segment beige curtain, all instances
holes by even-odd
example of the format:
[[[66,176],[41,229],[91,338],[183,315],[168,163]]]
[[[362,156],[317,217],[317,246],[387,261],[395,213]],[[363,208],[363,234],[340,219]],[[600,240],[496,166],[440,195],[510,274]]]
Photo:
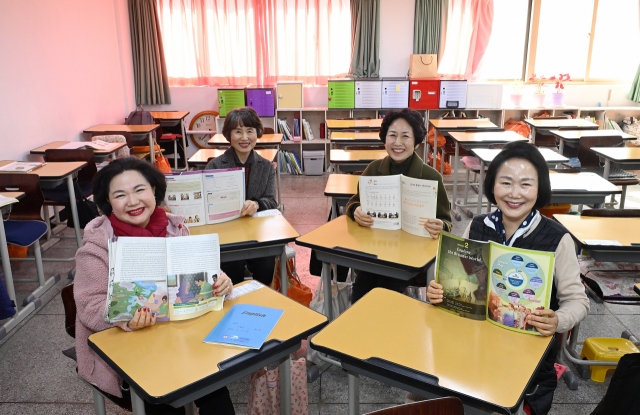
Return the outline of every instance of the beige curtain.
[[[354,76],[359,77],[378,77],[380,69],[380,54],[379,50],[380,46],[380,0],[351,0],[352,55],[349,73]]]
[[[156,0],[129,0],[129,14],[132,48],[136,104],[143,104],[154,105],[171,103],[169,87],[157,9]]]

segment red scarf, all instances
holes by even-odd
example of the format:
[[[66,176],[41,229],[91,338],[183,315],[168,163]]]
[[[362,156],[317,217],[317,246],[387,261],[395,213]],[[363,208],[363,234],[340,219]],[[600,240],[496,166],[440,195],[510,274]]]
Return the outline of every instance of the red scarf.
[[[168,220],[166,213],[162,208],[156,207],[150,218],[149,222],[145,228],[126,223],[117,218],[112,212],[108,218],[111,223],[115,236],[146,237],[165,237],[167,232]]]

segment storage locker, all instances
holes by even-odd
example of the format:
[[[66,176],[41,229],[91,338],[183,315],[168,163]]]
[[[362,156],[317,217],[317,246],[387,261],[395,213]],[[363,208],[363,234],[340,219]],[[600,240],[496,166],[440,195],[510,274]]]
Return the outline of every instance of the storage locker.
[[[352,79],[333,79],[328,81],[328,108],[346,108],[351,109],[355,107],[355,81]]]
[[[381,108],[382,90],[382,81],[379,79],[364,79],[355,81],[355,108]]]
[[[382,80],[382,108],[407,108],[409,103],[409,81],[405,78],[386,78]]]
[[[440,96],[439,103],[440,108],[466,108],[467,80],[440,80]]]
[[[488,109],[498,109],[502,108],[503,84],[499,83],[467,83],[467,108]]]
[[[280,82],[276,84],[277,94],[277,108],[282,109],[299,109],[303,108],[303,82]]]
[[[245,105],[245,93],[244,89],[218,89],[218,95],[219,113],[220,117],[225,117],[229,111],[235,108],[244,107]]]
[[[418,110],[423,109],[439,109],[440,79],[433,78],[435,79],[410,79],[409,84],[409,108]]]

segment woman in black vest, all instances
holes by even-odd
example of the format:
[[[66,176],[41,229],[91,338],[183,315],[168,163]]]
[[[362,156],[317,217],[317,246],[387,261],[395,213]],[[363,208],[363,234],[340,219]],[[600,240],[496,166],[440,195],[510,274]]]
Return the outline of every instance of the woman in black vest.
[[[550,309],[536,311],[527,317],[527,324],[534,327],[542,336],[550,336],[568,331],[585,317],[589,309],[589,302],[581,283],[575,245],[568,230],[558,223],[543,216],[536,210],[550,203],[551,191],[548,167],[542,155],[533,145],[522,142],[514,142],[505,146],[489,166],[484,184],[485,192],[489,201],[499,207],[491,213],[477,216],[470,223],[463,237],[483,241],[494,241],[505,245],[527,249],[554,252],[555,260]],[[532,415],[544,415],[550,410],[557,381],[554,365],[558,342],[553,340],[551,347],[540,366],[530,387],[525,394],[525,410],[529,408]],[[426,294],[432,304],[441,303],[443,296],[442,285],[431,280]]]

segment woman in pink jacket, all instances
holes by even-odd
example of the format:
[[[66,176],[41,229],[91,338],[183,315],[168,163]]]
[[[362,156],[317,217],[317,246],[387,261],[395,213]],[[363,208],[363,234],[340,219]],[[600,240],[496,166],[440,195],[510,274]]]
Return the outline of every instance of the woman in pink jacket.
[[[74,295],[77,308],[76,325],[76,347],[79,375],[103,391],[119,397],[128,397],[128,388],[111,368],[88,346],[87,339],[92,333],[116,326],[125,331],[139,330],[155,324],[155,316],[146,308],[139,308],[130,322],[108,323],[103,318],[107,294],[108,268],[108,240],[116,236],[172,237],[189,235],[189,229],[182,225],[184,217],[167,213],[157,206],[164,198],[166,190],[165,176],[149,163],[133,158],[114,160],[96,175],[93,185],[95,201],[103,214],[89,223],[84,230],[83,246],[76,253],[76,275],[74,285]],[[223,387],[197,400],[196,404],[200,409],[200,414],[235,414],[227,388]],[[174,408],[167,405],[152,405],[145,402],[146,414],[184,414],[184,408]],[[215,295],[229,295],[233,287],[230,279],[222,273],[214,287]]]

